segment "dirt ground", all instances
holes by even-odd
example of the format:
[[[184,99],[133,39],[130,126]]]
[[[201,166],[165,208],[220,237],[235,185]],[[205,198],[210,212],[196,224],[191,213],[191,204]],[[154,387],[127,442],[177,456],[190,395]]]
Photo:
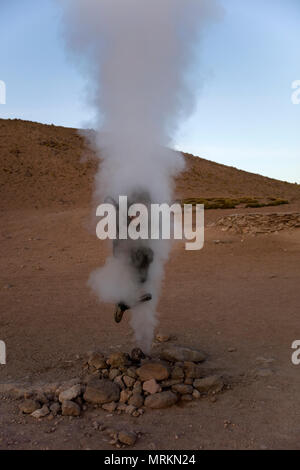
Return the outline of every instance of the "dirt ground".
[[[231,388],[218,395],[216,402],[206,398],[164,410],[150,410],[138,418],[125,415],[113,416],[100,409],[87,410],[80,418],[62,417],[37,421],[20,413],[16,401],[2,397],[0,401],[0,449],[114,449],[108,438],[92,427],[95,418],[108,425],[124,426],[142,433],[133,449],[300,449],[300,367],[291,364],[292,342],[300,337],[299,307],[300,303],[299,278],[300,229],[285,230],[272,234],[244,237],[209,226],[215,219],[239,210],[206,211],[205,247],[200,252],[186,252],[182,244],[175,245],[167,266],[162,298],[159,307],[159,328],[171,334],[173,343],[200,348],[209,354],[203,368],[224,375]],[[97,239],[90,223],[90,206],[63,208],[58,205],[55,209],[1,210],[0,338],[7,344],[7,364],[0,367],[0,383],[22,380],[28,383],[57,381],[74,377],[81,368],[83,356],[89,351],[100,348],[105,353],[116,350],[129,351],[134,346],[127,316],[120,325],[114,324],[112,306],[98,303],[86,285],[90,272],[104,261],[108,247]],[[299,204],[287,209],[299,210]],[[268,212],[266,208],[252,211]]]

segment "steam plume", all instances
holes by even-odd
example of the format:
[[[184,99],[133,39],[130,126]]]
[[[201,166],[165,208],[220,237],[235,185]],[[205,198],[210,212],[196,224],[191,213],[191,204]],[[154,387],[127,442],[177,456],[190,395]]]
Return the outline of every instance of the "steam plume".
[[[96,111],[97,148],[101,151],[101,167],[96,175],[95,196],[99,204],[107,194],[117,199],[119,195],[130,195],[138,189],[148,192],[151,202],[170,202],[172,198],[173,177],[184,168],[182,155],[169,149],[179,123],[192,112],[194,103],[194,90],[189,86],[188,73],[195,56],[195,48],[206,25],[220,13],[215,0],[62,0],[66,31],[66,39],[70,50],[74,52],[88,78],[89,86],[89,97]],[[168,256],[169,248],[167,241],[149,242],[155,254],[145,288],[153,294],[153,300],[134,308],[132,312],[132,323],[138,342],[149,350],[156,321],[155,314],[163,272],[163,265]],[[127,263],[113,257],[108,259],[106,265],[92,274],[90,284],[101,299],[108,302],[118,302],[121,289],[124,296],[135,297],[135,287]]]

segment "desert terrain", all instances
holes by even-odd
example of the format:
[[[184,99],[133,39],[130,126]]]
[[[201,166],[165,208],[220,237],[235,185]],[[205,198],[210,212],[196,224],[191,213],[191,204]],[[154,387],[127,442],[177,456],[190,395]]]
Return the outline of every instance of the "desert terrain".
[[[186,252],[182,242],[174,245],[166,270],[159,308],[159,330],[171,336],[168,343],[200,349],[208,354],[202,370],[223,376],[226,387],[221,393],[164,409],[148,410],[139,417],[109,413],[102,409],[89,407],[77,418],[50,415],[39,420],[21,413],[18,406],[20,401],[5,392],[0,395],[0,449],[115,449],[109,438],[95,427],[95,421],[110,427],[123,427],[140,435],[133,449],[300,449],[300,367],[291,364],[292,342],[300,338],[299,308],[300,304],[300,186],[248,173],[186,154],[187,168],[177,181],[176,198],[249,198],[268,201],[281,199],[289,203],[276,206],[246,207],[242,204],[232,209],[213,209],[205,211],[205,246],[200,252]],[[118,326],[113,319],[113,305],[99,304],[86,285],[90,272],[104,262],[110,247],[96,238],[93,214],[93,180],[98,162],[93,151],[76,130],[16,120],[0,120],[0,212],[1,222],[0,337],[7,345],[7,364],[0,366],[0,390],[3,385],[59,382],[77,377],[89,351],[101,350],[105,355],[115,351],[130,352],[134,346],[127,313]],[[234,213],[238,218],[229,219]]]

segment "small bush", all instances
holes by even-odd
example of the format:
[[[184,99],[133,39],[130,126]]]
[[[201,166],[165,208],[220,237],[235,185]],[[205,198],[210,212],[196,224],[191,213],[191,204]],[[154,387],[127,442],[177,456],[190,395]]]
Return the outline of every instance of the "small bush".
[[[187,204],[191,204],[194,206],[197,204],[203,204],[205,209],[233,209],[238,206],[242,205],[246,208],[259,208],[263,207],[276,206],[284,204],[289,204],[289,201],[283,199],[275,198],[268,198],[268,202],[262,201],[257,198],[246,197],[238,198],[210,198],[196,197],[181,199],[181,205]]]

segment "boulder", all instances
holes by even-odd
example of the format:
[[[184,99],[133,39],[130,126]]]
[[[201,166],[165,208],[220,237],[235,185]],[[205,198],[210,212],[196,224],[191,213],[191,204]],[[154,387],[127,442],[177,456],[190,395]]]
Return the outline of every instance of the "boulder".
[[[111,368],[117,368],[124,367],[130,365],[129,355],[121,352],[115,352],[110,355],[107,361],[107,364],[111,366]]]
[[[136,378],[136,368],[134,367],[129,367],[126,372],[127,376],[131,377],[132,378]]]
[[[98,370],[101,369],[105,369],[107,366],[105,359],[105,358],[101,353],[97,352],[93,352],[89,355],[88,362],[89,366],[93,367]]]
[[[126,387],[124,383],[121,375],[119,376],[118,376],[114,379],[114,383],[118,385],[121,390],[124,390]]]
[[[117,407],[117,404],[114,402],[110,402],[112,403],[107,403],[102,405],[102,408],[106,411],[111,413],[115,411]]]
[[[156,381],[155,379],[151,379],[146,381],[143,383],[143,389],[144,391],[149,393],[150,394],[154,394],[160,391],[161,391],[161,389],[159,385]]]
[[[113,401],[119,401],[120,395],[120,389],[117,384],[106,379],[96,379],[90,382],[89,382],[86,388],[84,395],[84,400],[90,403],[97,404],[102,404],[109,403]]]
[[[141,393],[137,393],[135,391],[129,399],[128,402],[129,405],[133,405],[134,407],[138,408],[142,407],[144,403],[144,399]]]
[[[118,376],[122,374],[120,373],[119,369],[111,369],[109,372],[109,379],[112,381]]]
[[[57,416],[57,415],[61,409],[61,405],[57,402],[53,403],[50,407],[50,410],[53,415],[56,416]]]
[[[206,354],[202,351],[186,347],[173,345],[168,346],[164,347],[160,354],[161,359],[167,360],[173,362],[182,362],[180,361],[187,362],[185,361],[194,362],[203,362],[206,358]]]
[[[157,341],[162,343],[167,342],[170,340],[170,335],[164,332],[158,332],[156,336],[156,339]]]
[[[136,443],[137,437],[137,436],[134,432],[128,431],[120,431],[118,434],[118,440],[122,443],[128,446],[132,446]]]
[[[126,374],[123,378],[123,382],[125,383],[126,387],[131,388],[135,383],[135,379],[127,375]]]
[[[184,371],[182,367],[176,366],[175,366],[172,371],[171,374],[171,379],[184,379]]]
[[[171,406],[175,404],[177,401],[177,395],[174,393],[170,391],[165,391],[151,395],[147,396],[145,400],[145,406],[149,408],[156,409],[166,408]]]
[[[128,401],[132,394],[132,391],[127,389],[126,389],[122,391],[121,390],[120,396],[120,400],[119,398],[120,403],[126,403]]]
[[[132,414],[136,411],[136,407],[132,405],[127,405],[125,411],[125,413],[129,415],[134,415]]]
[[[203,377],[203,372],[201,366],[198,365],[193,362],[184,362],[184,369],[185,377],[188,378],[197,379]]]
[[[59,400],[62,404],[65,401],[70,401],[76,398],[80,395],[82,391],[82,387],[81,384],[77,384],[63,391],[59,394]]]
[[[43,407],[37,410],[32,413],[31,412],[31,416],[37,419],[43,418],[44,417],[48,415],[49,415],[50,412],[48,407],[49,406],[45,405]]]
[[[224,384],[222,379],[220,376],[214,375],[213,376],[209,376],[201,379],[196,379],[194,382],[194,388],[196,388],[200,393],[219,392],[223,389]]]
[[[193,400],[193,395],[191,394],[183,394],[185,395],[181,395],[181,401],[189,402]]]
[[[191,394],[193,393],[193,386],[189,385],[188,385],[181,383],[182,384],[177,384],[172,386],[172,391],[173,391],[180,394],[180,395]]]
[[[62,403],[62,415],[65,416],[71,416],[76,417],[80,416],[81,411],[80,406],[76,403],[72,401],[67,400]]]
[[[182,383],[182,379],[167,379],[169,380],[165,380],[160,383],[160,386],[163,388],[168,388],[172,386],[177,384]]]
[[[24,400],[19,406],[20,411],[25,414],[31,414],[37,410],[41,408],[41,406],[39,402],[35,400],[31,399],[26,399],[28,400]]]
[[[138,369],[137,370],[137,374],[142,382],[152,379],[158,380],[159,381],[167,379],[169,376],[169,368],[162,363],[158,362],[149,362],[144,364]]]

